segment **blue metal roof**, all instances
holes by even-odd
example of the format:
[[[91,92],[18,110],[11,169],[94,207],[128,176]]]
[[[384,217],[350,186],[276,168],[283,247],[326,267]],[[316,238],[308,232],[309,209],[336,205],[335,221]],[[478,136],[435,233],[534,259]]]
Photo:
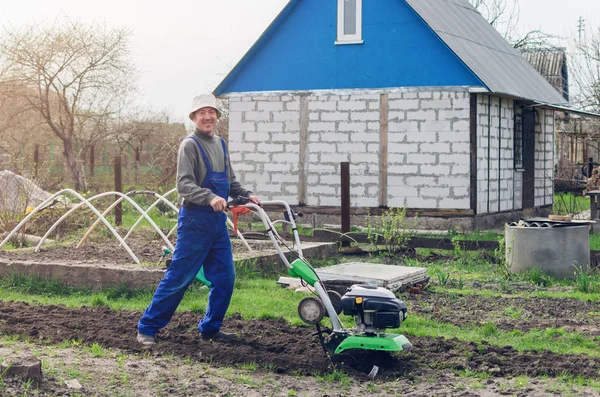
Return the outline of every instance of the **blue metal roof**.
[[[481,15],[467,0],[405,0],[431,28],[492,92],[553,104],[567,104],[566,100],[518,53]]]

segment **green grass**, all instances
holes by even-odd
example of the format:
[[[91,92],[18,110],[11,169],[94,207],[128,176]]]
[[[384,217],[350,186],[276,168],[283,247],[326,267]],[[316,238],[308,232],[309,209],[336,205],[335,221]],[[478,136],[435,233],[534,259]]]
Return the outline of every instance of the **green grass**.
[[[578,195],[571,193],[554,193],[554,202],[553,206],[552,213],[556,215],[572,215],[579,212],[585,211],[590,209],[590,202],[589,197]]]
[[[594,339],[585,337],[579,334],[566,332],[561,329],[532,330],[528,332],[524,332],[517,330],[508,332],[497,329],[493,323],[487,323],[481,326],[461,327],[445,323],[441,323],[415,315],[410,315],[401,328],[397,331],[409,336],[430,337],[443,337],[447,339],[455,338],[459,340],[478,343],[485,341],[495,346],[511,346],[519,351],[532,350],[539,351],[548,350],[558,354],[588,354],[595,357],[600,357],[600,347]]]

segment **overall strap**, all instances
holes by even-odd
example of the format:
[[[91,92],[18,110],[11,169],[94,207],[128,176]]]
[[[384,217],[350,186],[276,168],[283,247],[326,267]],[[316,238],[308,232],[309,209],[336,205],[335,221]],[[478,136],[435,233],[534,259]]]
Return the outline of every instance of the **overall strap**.
[[[185,137],[184,139],[190,138],[191,139],[195,142],[203,158],[207,168],[207,172],[212,172],[212,167],[210,161],[207,156],[206,153],[202,147],[202,146],[196,137],[192,135]]]

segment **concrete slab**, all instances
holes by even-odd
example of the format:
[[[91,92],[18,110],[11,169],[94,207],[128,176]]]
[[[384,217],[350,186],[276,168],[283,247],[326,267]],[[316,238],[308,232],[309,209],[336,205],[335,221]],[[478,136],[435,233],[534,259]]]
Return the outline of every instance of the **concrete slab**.
[[[320,278],[329,289],[343,290],[353,284],[362,283],[384,287],[394,292],[419,283],[426,283],[429,278],[426,268],[389,265],[359,262],[350,262],[323,268],[315,269]],[[285,283],[280,279],[280,283]]]

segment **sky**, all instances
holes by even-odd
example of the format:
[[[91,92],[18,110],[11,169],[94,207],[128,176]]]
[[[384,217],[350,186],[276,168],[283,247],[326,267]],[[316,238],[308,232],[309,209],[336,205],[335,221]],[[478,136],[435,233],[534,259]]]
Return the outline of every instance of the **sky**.
[[[0,26],[17,26],[54,20],[65,16],[75,20],[98,23],[118,27],[128,27],[132,30],[131,44],[132,58],[139,72],[137,101],[143,107],[156,111],[166,111],[173,121],[185,121],[193,96],[203,93],[211,92],[253,44],[289,0],[144,0],[103,0],[99,1],[75,0],[0,0]],[[518,29],[524,31],[538,29],[564,38],[563,45],[567,46],[567,39],[576,36],[579,16],[584,18],[586,34],[600,28],[600,0],[520,0],[520,12]]]

